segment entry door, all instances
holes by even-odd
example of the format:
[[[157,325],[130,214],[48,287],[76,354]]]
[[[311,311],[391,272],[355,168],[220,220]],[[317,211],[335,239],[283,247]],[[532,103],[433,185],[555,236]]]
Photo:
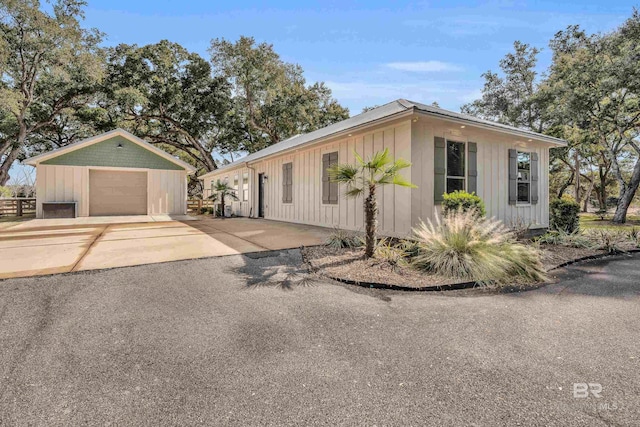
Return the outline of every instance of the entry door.
[[[138,215],[147,215],[147,172],[134,171],[89,170],[89,216]]]
[[[264,218],[264,173],[259,173],[258,178],[258,217],[263,218]]]

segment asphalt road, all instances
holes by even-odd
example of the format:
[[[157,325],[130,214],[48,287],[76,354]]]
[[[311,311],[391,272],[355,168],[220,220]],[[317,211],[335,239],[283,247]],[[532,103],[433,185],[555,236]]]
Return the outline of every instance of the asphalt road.
[[[297,250],[255,259],[237,256],[4,281],[0,282],[0,425],[196,425],[524,425],[636,425],[640,424],[640,256],[578,265],[563,272],[560,283],[529,292],[502,294],[468,291],[441,293],[406,293],[364,289],[308,278],[300,270]],[[575,398],[573,392],[574,383],[589,383],[599,397]]]

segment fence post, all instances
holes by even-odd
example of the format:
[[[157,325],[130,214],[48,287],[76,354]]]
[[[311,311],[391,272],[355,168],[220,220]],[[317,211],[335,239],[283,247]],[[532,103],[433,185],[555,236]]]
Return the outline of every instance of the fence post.
[[[22,201],[23,200],[20,199],[16,200],[17,205],[16,210],[17,211],[16,213],[18,217],[21,217],[23,214],[23,210]]]

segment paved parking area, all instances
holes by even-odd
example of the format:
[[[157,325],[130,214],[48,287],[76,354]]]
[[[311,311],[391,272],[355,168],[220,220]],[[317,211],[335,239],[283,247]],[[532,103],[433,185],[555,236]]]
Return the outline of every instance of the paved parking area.
[[[392,292],[348,286],[306,276],[301,269],[299,251],[293,250],[262,257],[240,255],[95,271],[0,281],[0,424],[34,426],[98,425],[251,425],[508,426],[637,426],[640,419],[640,346],[640,255],[573,266],[561,275],[559,283],[528,292],[496,294],[474,291],[431,293]],[[574,383],[600,384],[600,397],[573,397]]]
[[[245,218],[184,220],[179,221],[161,217],[132,217],[106,218],[81,218],[74,220],[31,220],[0,230],[0,278],[19,277],[137,265],[170,261],[258,252],[291,248],[322,243],[330,231],[324,228]]]

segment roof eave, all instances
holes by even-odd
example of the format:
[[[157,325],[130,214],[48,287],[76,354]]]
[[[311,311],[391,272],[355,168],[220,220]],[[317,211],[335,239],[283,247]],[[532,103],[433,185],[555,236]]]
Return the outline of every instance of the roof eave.
[[[458,118],[432,112],[416,109],[416,113],[422,115],[452,122],[454,123],[467,125],[498,132],[501,132],[523,137],[529,139],[533,139],[556,145],[560,147],[567,146],[567,141],[557,138],[547,136],[542,134],[516,129],[512,129],[494,125],[488,123],[484,123],[466,119]]]

